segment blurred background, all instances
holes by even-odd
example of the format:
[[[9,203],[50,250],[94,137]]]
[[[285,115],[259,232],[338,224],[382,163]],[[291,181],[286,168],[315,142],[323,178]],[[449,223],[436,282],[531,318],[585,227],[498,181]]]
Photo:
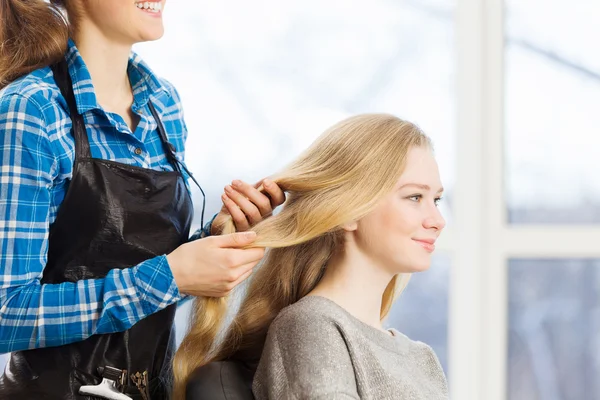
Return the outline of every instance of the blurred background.
[[[434,347],[448,376],[452,398],[463,400],[600,400],[600,160],[600,52],[596,43],[600,35],[600,0],[307,0],[301,1],[168,1],[165,14],[166,37],[136,48],[157,73],[174,83],[182,97],[188,129],[187,164],[207,193],[206,220],[219,210],[222,188],[236,178],[255,182],[284,166],[327,127],[353,113],[388,112],[418,124],[433,139],[446,193],[441,206],[448,225],[430,271],[415,275],[393,309],[387,324]],[[185,334],[190,303],[180,307],[177,316],[178,340]],[[194,192],[198,228],[202,197]]]

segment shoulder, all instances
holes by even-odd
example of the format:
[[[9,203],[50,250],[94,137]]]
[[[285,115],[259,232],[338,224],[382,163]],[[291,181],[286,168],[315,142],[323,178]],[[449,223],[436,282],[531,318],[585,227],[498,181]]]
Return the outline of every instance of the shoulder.
[[[146,87],[149,91],[153,102],[159,102],[161,106],[168,107],[174,105],[179,105],[181,101],[179,94],[175,86],[168,80],[156,74],[147,62],[136,52],[132,52],[130,56],[130,62],[128,71],[134,90],[138,87]]]
[[[343,326],[349,323],[347,316],[341,308],[330,300],[317,296],[308,296],[285,308],[280,312],[271,325],[270,330],[276,336],[286,338],[295,338],[302,337],[308,340],[330,338],[332,337],[322,334],[326,332],[331,333],[340,332],[340,338]]]
[[[282,310],[271,325],[254,381],[254,390],[258,398],[288,398],[293,394],[298,398],[330,398],[333,393],[344,393],[356,387],[353,363],[344,332],[344,321],[334,304],[330,304],[329,300],[315,296],[309,296]]]
[[[179,93],[172,82],[156,74],[138,53],[132,52],[128,69],[129,76],[134,92],[134,97],[142,103],[149,101],[156,110],[165,128],[170,142],[174,144],[177,149],[178,156],[182,161],[183,157],[184,146],[187,135],[187,128],[185,121]]]
[[[183,108],[179,92],[171,81],[161,77],[156,77],[157,81],[160,82],[161,91],[157,93],[157,97],[153,101],[160,101],[163,114],[163,119],[167,121],[173,121],[178,124],[182,124],[182,126],[177,126],[177,129],[186,129],[185,125]]]
[[[396,330],[397,329],[391,329],[397,341],[401,343],[408,349],[412,352],[421,354],[427,357],[433,357],[437,358],[433,349],[431,346],[423,342],[417,340],[413,340],[403,333]]]
[[[273,323],[277,325],[285,325],[289,324],[296,325],[302,325],[307,322],[316,322],[329,325],[336,322],[344,319],[345,314],[338,305],[327,299],[319,296],[307,296],[295,303],[283,309],[278,315]]]
[[[411,346],[412,351],[417,354],[423,359],[426,360],[429,365],[435,365],[441,372],[442,367],[438,357],[433,348],[429,345],[425,343],[418,341],[412,341]]]
[[[406,349],[408,354],[411,354],[415,359],[421,360],[421,364],[429,366],[430,368],[443,375],[443,369],[437,355],[431,346],[423,342],[417,340],[413,340],[404,334],[394,329],[393,330],[394,335],[402,347]]]
[[[0,113],[5,113],[10,112],[29,115],[35,117],[38,112],[40,117],[45,119],[57,114],[54,111],[60,102],[63,101],[62,96],[54,80],[52,70],[48,67],[43,67],[19,78],[0,90]]]
[[[180,120],[183,119],[183,108],[182,103],[179,92],[175,86],[172,82],[162,77],[158,77],[156,81],[160,82],[161,92],[159,92],[158,99],[163,105],[164,113],[170,117],[173,117]]]
[[[174,102],[178,103],[181,101],[179,93],[175,86],[172,82],[165,78],[161,77],[157,77],[157,79],[160,83],[160,84],[164,89],[165,91],[172,100]]]

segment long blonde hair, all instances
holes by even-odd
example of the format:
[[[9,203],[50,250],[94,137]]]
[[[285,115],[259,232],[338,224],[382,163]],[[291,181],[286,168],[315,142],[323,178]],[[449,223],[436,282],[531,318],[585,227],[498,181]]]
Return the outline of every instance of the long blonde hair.
[[[429,138],[414,124],[386,114],[366,114],[348,118],[325,131],[308,149],[286,168],[272,178],[287,194],[287,200],[279,213],[262,221],[253,228],[257,233],[257,239],[253,246],[268,248],[265,257],[250,281],[245,298],[218,346],[213,346],[227,310],[226,300],[214,298],[196,298],[189,330],[174,358],[174,400],[184,399],[188,377],[195,369],[212,361],[231,359],[258,362],[270,323],[283,308],[296,302],[314,289],[322,276],[331,254],[343,244],[343,232],[340,226],[346,222],[360,219],[373,210],[381,199],[391,191],[403,171],[408,151],[414,147],[431,146]],[[406,285],[407,277],[396,276],[387,287],[383,296],[381,319],[386,317],[398,292]],[[224,227],[224,232],[233,232],[235,228],[231,219]]]

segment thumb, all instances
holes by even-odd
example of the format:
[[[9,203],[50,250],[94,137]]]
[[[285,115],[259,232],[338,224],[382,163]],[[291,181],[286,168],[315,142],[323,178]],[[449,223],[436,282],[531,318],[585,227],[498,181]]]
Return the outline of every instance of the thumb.
[[[257,236],[254,231],[247,231],[245,232],[240,232],[224,235],[218,236],[219,240],[218,245],[221,247],[233,247],[235,248],[247,246],[255,241]]]

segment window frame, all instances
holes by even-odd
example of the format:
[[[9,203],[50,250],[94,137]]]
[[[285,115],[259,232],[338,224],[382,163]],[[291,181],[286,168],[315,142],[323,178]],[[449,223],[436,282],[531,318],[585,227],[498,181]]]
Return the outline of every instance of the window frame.
[[[449,341],[449,381],[451,398],[467,400],[507,400],[508,321],[508,263],[511,258],[600,258],[600,225],[541,225],[537,224],[519,225],[508,223],[507,208],[504,183],[505,160],[504,103],[504,55],[505,47],[504,0],[457,0],[455,17],[456,87],[457,124],[456,129],[456,171],[453,207],[454,223],[448,227],[438,248],[451,254],[452,264],[450,275],[448,331]]]

